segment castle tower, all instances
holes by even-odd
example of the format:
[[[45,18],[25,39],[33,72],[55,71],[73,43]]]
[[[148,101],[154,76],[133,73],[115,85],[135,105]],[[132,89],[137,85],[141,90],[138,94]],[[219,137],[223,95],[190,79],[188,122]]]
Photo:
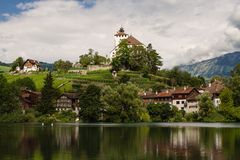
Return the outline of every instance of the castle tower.
[[[121,40],[126,39],[130,36],[129,35],[125,33],[124,29],[125,28],[121,27],[118,32],[114,35],[115,43],[115,47],[117,47],[121,41]]]

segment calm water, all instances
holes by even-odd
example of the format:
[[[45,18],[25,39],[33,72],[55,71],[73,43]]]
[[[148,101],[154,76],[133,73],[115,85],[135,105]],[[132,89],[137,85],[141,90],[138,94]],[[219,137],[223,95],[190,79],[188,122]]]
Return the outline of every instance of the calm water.
[[[52,127],[43,126],[35,124],[0,125],[0,160],[146,160],[151,160],[155,159],[164,160],[200,160],[204,159],[220,160],[227,159],[231,160],[240,159],[240,124],[226,124],[176,123],[167,124],[161,123],[153,124],[137,124],[133,125],[107,124],[91,125],[59,124]]]

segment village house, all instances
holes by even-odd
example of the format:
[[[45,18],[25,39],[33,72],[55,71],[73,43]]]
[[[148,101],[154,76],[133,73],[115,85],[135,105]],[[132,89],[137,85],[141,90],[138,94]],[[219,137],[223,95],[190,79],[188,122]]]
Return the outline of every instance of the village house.
[[[168,89],[167,90],[157,93],[157,91],[154,95],[154,93],[144,93],[144,95],[142,97],[144,102],[148,104],[149,103],[168,103],[168,104],[176,106],[179,110],[185,110],[187,113],[197,111],[198,109],[197,96],[200,94],[196,88],[190,87],[178,87],[180,88]]]
[[[160,93],[156,92],[155,93],[149,92],[145,92],[142,96],[143,100],[145,104],[154,103],[167,103],[172,104],[172,95],[171,90],[165,90],[167,91],[159,92]]]
[[[185,112],[189,112],[193,109],[188,107],[191,105],[188,105],[188,101],[191,101],[191,103],[195,102],[198,100],[194,101],[194,98],[196,98],[191,96],[195,95],[199,95],[199,93],[197,89],[192,87],[179,87],[181,88],[174,89],[172,93],[172,105],[176,106],[180,111],[181,109],[187,111]]]
[[[25,73],[30,72],[36,72],[40,71],[40,63],[36,60],[31,59],[27,59],[24,63],[22,67],[18,66],[16,69],[17,72],[21,72]]]
[[[136,46],[143,46],[143,43],[142,43],[133,36],[125,33],[124,29],[125,28],[121,27],[118,32],[114,35],[115,45],[114,49],[110,52],[110,57],[111,59],[115,57],[116,56],[116,52],[120,43],[122,40],[126,40],[129,46],[129,47]]]
[[[79,107],[79,94],[77,93],[64,93],[58,97],[56,103],[56,111],[68,111],[70,110],[74,112],[78,115],[79,113],[80,108]]]
[[[22,110],[25,112],[26,109],[32,108],[38,104],[36,103],[38,103],[41,96],[41,93],[39,92],[34,91],[26,89],[21,89],[20,93],[20,97],[19,97],[21,105]]]
[[[168,103],[171,105],[176,106],[179,110],[183,110],[187,113],[193,112],[197,112],[199,110],[198,103],[198,96],[206,92],[210,93],[212,96],[213,103],[215,107],[219,106],[221,102],[219,96],[221,92],[224,88],[224,85],[219,81],[215,80],[214,82],[210,83],[207,87],[199,89],[192,87],[181,87],[172,89],[168,89],[158,93],[159,92],[154,93],[150,92],[142,94],[142,98],[145,104],[154,103]]]
[[[23,72],[35,72],[40,70],[40,65],[38,61],[36,60],[28,59],[24,62],[23,67]]]
[[[204,88],[204,91],[210,93],[212,96],[213,103],[215,107],[218,107],[219,106],[221,102],[220,97],[219,97],[221,92],[224,88],[224,86],[222,82],[217,80],[216,80],[213,82],[208,84],[208,86]]]

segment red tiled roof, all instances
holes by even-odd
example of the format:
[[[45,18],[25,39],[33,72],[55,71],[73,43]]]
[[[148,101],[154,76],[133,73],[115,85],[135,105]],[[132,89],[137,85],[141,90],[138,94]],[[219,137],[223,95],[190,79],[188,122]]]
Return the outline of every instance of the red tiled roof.
[[[224,88],[224,84],[223,86],[222,82],[215,80],[215,81],[205,88],[205,92],[206,91],[213,94],[216,93],[220,93]]]
[[[195,100],[195,99],[199,94],[198,90],[192,87],[181,87],[179,88],[167,90],[157,93],[151,93],[153,92],[149,93],[149,92],[144,94],[143,96],[142,94],[142,97],[147,99],[150,98],[161,98],[172,97],[172,95],[177,94],[191,94],[189,95],[188,96],[189,100]],[[193,90],[195,90],[197,91],[192,93]]]
[[[187,94],[191,93],[194,88],[192,87],[179,87],[181,88],[176,88],[173,92],[172,94]]]
[[[132,35],[130,36],[126,39],[129,45],[142,45],[142,43],[134,37]]]
[[[188,96],[187,99],[189,101],[193,101],[197,100],[197,98],[200,94],[201,93],[194,92]]]

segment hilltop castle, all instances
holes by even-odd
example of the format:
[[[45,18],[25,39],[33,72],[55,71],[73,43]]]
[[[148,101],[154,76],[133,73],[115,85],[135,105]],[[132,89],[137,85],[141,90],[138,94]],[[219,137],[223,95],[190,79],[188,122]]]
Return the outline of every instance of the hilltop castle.
[[[115,43],[115,47],[114,48],[110,53],[110,57],[111,59],[115,57],[116,56],[116,52],[121,41],[123,40],[127,40],[129,47],[131,47],[135,45],[137,46],[141,45],[145,45],[142,43],[134,37],[133,36],[126,33],[125,32],[123,27],[121,27],[114,36]]]

